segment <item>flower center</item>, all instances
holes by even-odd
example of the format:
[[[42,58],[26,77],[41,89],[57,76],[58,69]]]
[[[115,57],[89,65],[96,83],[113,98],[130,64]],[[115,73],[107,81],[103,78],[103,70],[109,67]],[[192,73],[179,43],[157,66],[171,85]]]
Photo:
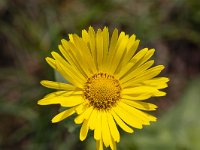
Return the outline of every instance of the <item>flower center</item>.
[[[117,101],[121,98],[120,97],[121,88],[118,80],[114,78],[114,76],[106,74],[107,73],[98,73],[89,78],[85,84],[84,91],[84,95],[85,99],[89,100],[89,104],[95,108],[99,110],[107,110],[116,105]]]

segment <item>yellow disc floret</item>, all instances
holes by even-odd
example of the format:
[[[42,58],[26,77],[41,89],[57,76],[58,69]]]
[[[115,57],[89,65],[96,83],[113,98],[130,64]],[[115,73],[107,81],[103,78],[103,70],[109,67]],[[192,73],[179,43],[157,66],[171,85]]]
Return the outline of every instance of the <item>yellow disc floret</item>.
[[[99,110],[107,110],[111,108],[113,106],[115,106],[120,97],[121,88],[118,80],[113,77],[115,76],[109,75],[106,73],[98,73],[92,76],[93,77],[88,78],[87,82],[85,83],[84,94],[85,99],[89,100],[89,104],[95,108]]]

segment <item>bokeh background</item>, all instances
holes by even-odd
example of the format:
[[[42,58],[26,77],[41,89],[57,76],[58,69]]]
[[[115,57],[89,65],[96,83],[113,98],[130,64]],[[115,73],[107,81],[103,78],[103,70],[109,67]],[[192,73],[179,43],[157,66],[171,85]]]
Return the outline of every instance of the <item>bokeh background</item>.
[[[146,127],[142,130],[136,130],[134,135],[122,133],[121,141],[118,145],[118,150],[200,150],[200,72],[200,0],[100,0],[0,0],[0,150],[93,150],[95,147],[91,132],[88,139],[84,142],[79,142],[79,131],[80,127],[72,125],[72,120],[64,121],[58,124],[51,124],[51,118],[59,111],[59,106],[37,106],[37,100],[41,98],[47,93],[52,91],[42,87],[39,83],[40,80],[45,79],[54,80],[54,72],[46,63],[44,58],[50,55],[51,50],[57,51],[57,46],[62,38],[67,38],[68,33],[77,33],[80,35],[82,29],[86,29],[91,25],[98,29],[108,25],[110,30],[117,28],[124,31],[129,34],[136,34],[139,39],[141,39],[140,48],[147,47],[156,48],[156,53],[154,57],[157,64],[164,64],[166,68],[162,75],[170,77],[169,88],[165,90],[169,93],[166,97],[153,99],[149,100],[156,103],[159,107],[158,111],[154,114],[158,117],[158,122]]]

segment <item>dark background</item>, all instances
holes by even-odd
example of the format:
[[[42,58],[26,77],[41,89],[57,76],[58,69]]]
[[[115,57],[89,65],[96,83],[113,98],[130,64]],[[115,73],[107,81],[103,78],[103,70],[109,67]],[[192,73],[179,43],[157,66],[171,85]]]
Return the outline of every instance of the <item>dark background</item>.
[[[72,120],[66,121],[56,124],[51,124],[51,118],[58,112],[59,106],[37,106],[37,100],[41,98],[47,93],[51,92],[51,90],[44,88],[39,84],[40,80],[45,79],[54,80],[54,72],[46,63],[44,58],[50,55],[51,50],[57,51],[57,46],[62,38],[67,38],[68,33],[76,33],[80,35],[82,29],[87,29],[91,24],[96,29],[108,26],[111,31],[116,28],[129,34],[136,34],[141,41],[140,48],[147,47],[156,49],[155,59],[157,64],[164,64],[166,68],[162,75],[170,78],[169,87],[165,90],[169,94],[165,97],[150,100],[154,102],[160,107],[157,112],[158,122],[146,127],[142,130],[136,130],[134,135],[130,135],[126,133],[122,133],[121,141],[118,145],[119,150],[200,150],[200,121],[199,117],[200,113],[200,27],[200,0],[100,0],[0,0],[0,149],[5,150],[79,150],[90,150],[94,149],[94,140],[92,140],[92,132],[88,139],[84,142],[79,142],[79,126],[73,125]]]

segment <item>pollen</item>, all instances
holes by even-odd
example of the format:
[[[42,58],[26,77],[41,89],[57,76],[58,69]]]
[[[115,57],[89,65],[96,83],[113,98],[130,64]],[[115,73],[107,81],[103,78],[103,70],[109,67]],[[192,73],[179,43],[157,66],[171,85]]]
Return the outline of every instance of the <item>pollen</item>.
[[[88,100],[90,105],[99,110],[108,110],[112,107],[116,105],[120,98],[121,87],[118,80],[114,78],[115,77],[106,73],[98,73],[87,79],[87,82],[85,83],[84,92],[84,98]]]

